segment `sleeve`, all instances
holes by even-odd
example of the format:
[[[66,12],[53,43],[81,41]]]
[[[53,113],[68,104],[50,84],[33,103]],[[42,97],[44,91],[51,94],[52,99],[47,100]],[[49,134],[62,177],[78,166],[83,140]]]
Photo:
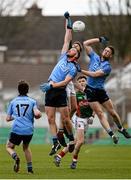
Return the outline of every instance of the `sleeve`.
[[[107,74],[106,75],[110,74],[111,70],[111,66],[109,64],[105,64],[102,68],[101,70],[105,73],[103,74]]]
[[[33,105],[33,109],[38,109],[38,106],[36,101],[34,99]]]
[[[12,115],[13,114],[12,103],[10,102],[7,109],[7,115]]]
[[[68,75],[69,76],[73,78],[71,79],[75,78],[76,74],[77,76],[77,70],[75,66],[74,68],[72,68]]]
[[[97,53],[93,50],[90,52],[91,53],[87,55],[92,59],[94,56],[98,56],[99,57]]]
[[[99,58],[99,56],[93,49],[90,53],[89,55],[88,53],[88,55],[91,61],[92,60],[98,58]]]

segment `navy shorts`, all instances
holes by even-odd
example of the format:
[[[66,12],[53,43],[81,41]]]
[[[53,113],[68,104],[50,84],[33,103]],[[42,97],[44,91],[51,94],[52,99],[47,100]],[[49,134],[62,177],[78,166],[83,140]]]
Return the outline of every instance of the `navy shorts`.
[[[15,145],[19,145],[22,141],[23,143],[24,144],[29,144],[32,138],[33,134],[31,135],[19,135],[15,133],[11,132],[10,134],[9,141]]]
[[[87,85],[85,91],[87,98],[87,99],[89,102],[93,102],[97,101],[102,104],[103,103],[108,100],[109,100],[109,97],[104,89],[96,89],[91,87]]]
[[[45,106],[56,107],[66,107],[67,105],[67,93],[65,88],[54,88],[46,92],[45,97]]]

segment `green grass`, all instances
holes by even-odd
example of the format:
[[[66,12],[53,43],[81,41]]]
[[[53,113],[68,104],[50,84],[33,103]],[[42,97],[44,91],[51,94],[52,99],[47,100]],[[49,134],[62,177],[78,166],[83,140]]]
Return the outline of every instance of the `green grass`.
[[[21,159],[21,168],[19,173],[14,173],[12,169],[13,169],[13,161],[7,153],[5,149],[4,145],[0,145],[0,178],[3,179],[131,179],[131,146],[127,145],[121,146],[123,145],[88,145],[84,145],[80,153],[78,165],[76,171],[69,168],[71,160],[71,154],[69,154],[63,158],[60,167],[56,167],[53,162],[53,157],[48,156],[50,149],[50,145],[31,145],[33,157],[34,175],[27,174],[26,169],[26,164],[24,156],[21,147],[17,147],[17,151]]]

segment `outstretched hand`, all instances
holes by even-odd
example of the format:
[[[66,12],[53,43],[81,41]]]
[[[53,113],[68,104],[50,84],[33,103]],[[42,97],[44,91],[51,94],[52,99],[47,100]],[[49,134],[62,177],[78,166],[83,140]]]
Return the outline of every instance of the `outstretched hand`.
[[[64,14],[64,16],[67,20],[70,16],[70,15],[68,11],[67,10]]]
[[[102,37],[99,37],[100,42],[105,45],[108,43],[109,39],[109,38],[105,36],[100,36]]]
[[[44,83],[40,85],[40,88],[42,92],[45,92],[51,89],[52,89],[52,85],[48,83]]]
[[[72,29],[72,20],[71,20],[69,12],[68,11],[64,13],[64,16],[67,20],[67,29]]]

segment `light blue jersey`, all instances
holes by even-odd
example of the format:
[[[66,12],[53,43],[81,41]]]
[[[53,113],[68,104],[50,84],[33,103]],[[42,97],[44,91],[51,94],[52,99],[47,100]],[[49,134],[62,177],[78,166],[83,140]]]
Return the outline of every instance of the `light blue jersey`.
[[[68,61],[67,53],[65,53],[61,54],[61,55],[58,62],[54,68],[50,76],[49,77],[48,81],[59,82],[63,81],[67,75],[71,77],[72,79],[76,76],[77,72],[77,70],[74,63]]]
[[[11,132],[21,135],[29,135],[33,134],[34,126],[34,118],[33,109],[37,108],[37,105],[35,100],[27,96],[19,96],[15,98],[10,102],[10,103],[8,107],[7,114],[7,115],[11,115],[14,118],[12,127]]]
[[[88,77],[87,82],[88,85],[93,88],[104,89],[104,84],[107,77],[110,74],[111,70],[111,66],[108,60],[101,61],[101,60],[100,56],[93,51],[92,50],[90,54],[89,55],[90,59],[89,68],[88,66],[89,71],[93,71],[94,72],[98,70],[102,70],[103,71],[105,75],[101,77]]]

